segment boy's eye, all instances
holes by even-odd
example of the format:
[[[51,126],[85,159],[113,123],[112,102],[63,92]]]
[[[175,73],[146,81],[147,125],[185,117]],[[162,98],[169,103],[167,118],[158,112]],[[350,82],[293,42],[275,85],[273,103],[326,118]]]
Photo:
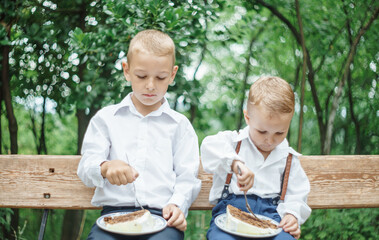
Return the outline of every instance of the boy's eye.
[[[138,75],[136,76],[140,79],[143,79],[147,77],[145,76]]]
[[[158,80],[162,80],[166,79],[166,77],[157,77]]]
[[[277,132],[276,135],[283,135],[285,133],[283,132]]]
[[[264,134],[268,131],[262,131],[258,130],[257,129],[258,133],[263,134]]]

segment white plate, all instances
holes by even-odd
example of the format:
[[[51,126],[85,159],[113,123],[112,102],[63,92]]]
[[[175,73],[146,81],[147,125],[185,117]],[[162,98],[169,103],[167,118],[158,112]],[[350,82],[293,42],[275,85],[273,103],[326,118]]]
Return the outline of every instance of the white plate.
[[[167,227],[167,221],[162,217],[154,214],[150,214],[155,222],[155,224],[153,228],[143,232],[128,232],[112,230],[108,228],[107,227],[104,221],[105,216],[106,217],[112,217],[127,214],[131,212],[116,212],[118,213],[113,213],[104,215],[98,218],[96,222],[96,223],[99,227],[100,228],[106,231],[123,235],[127,235],[134,236],[141,235],[150,234],[158,232],[162,230]]]
[[[254,235],[242,233],[237,232],[227,228],[226,225],[226,213],[219,215],[215,218],[215,224],[222,230],[228,233],[239,236],[249,238],[263,238],[272,237],[278,235],[282,230],[282,228],[278,228],[274,233],[262,235]],[[257,214],[255,214],[258,218],[271,221],[273,223],[277,225],[279,224],[279,223],[265,216]]]

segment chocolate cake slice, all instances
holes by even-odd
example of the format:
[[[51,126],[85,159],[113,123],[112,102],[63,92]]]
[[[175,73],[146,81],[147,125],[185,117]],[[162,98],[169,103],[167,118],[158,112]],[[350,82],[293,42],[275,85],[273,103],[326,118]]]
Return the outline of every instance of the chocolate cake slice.
[[[107,228],[111,230],[119,231],[124,232],[141,232],[149,230],[154,227],[154,220],[151,215],[150,211],[149,211],[145,209],[144,210],[140,210],[138,211],[125,214],[108,217],[104,217],[104,221]]]
[[[262,235],[267,234],[274,233],[278,227],[269,220],[257,219],[252,215],[237,208],[231,205],[228,205],[227,208],[226,227],[231,230],[242,233],[257,235]]]

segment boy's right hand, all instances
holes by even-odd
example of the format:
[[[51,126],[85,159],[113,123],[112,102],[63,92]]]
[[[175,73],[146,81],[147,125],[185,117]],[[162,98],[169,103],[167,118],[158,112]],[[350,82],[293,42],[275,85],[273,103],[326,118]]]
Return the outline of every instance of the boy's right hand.
[[[245,164],[238,160],[234,160],[231,167],[233,172],[236,174],[237,178],[238,186],[240,189],[240,191],[247,191],[253,186],[254,182],[254,174]],[[237,165],[241,170],[241,175],[239,174]]]
[[[113,160],[109,161],[106,161],[101,164],[101,174],[103,177],[108,179],[108,180],[111,184],[120,186],[121,185],[125,185],[129,183],[132,183],[139,175],[137,171],[129,165],[123,161],[121,160]]]

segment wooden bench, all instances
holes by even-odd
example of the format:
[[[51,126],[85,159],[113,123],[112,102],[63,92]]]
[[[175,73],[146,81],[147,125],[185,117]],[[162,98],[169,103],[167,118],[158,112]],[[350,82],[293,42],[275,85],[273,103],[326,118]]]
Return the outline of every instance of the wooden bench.
[[[0,208],[36,208],[45,209],[39,239],[42,239],[46,222],[48,209],[100,209],[90,204],[94,189],[86,187],[77,176],[76,171],[81,156],[61,155],[0,155]],[[379,208],[379,155],[323,155],[321,156],[301,156],[301,163],[310,180],[311,186],[311,192],[309,196],[308,203],[312,209],[347,208]],[[198,197],[192,205],[190,210],[210,210],[213,206],[209,204],[208,197],[212,182],[212,175],[200,170],[199,177],[202,181],[202,188]]]

